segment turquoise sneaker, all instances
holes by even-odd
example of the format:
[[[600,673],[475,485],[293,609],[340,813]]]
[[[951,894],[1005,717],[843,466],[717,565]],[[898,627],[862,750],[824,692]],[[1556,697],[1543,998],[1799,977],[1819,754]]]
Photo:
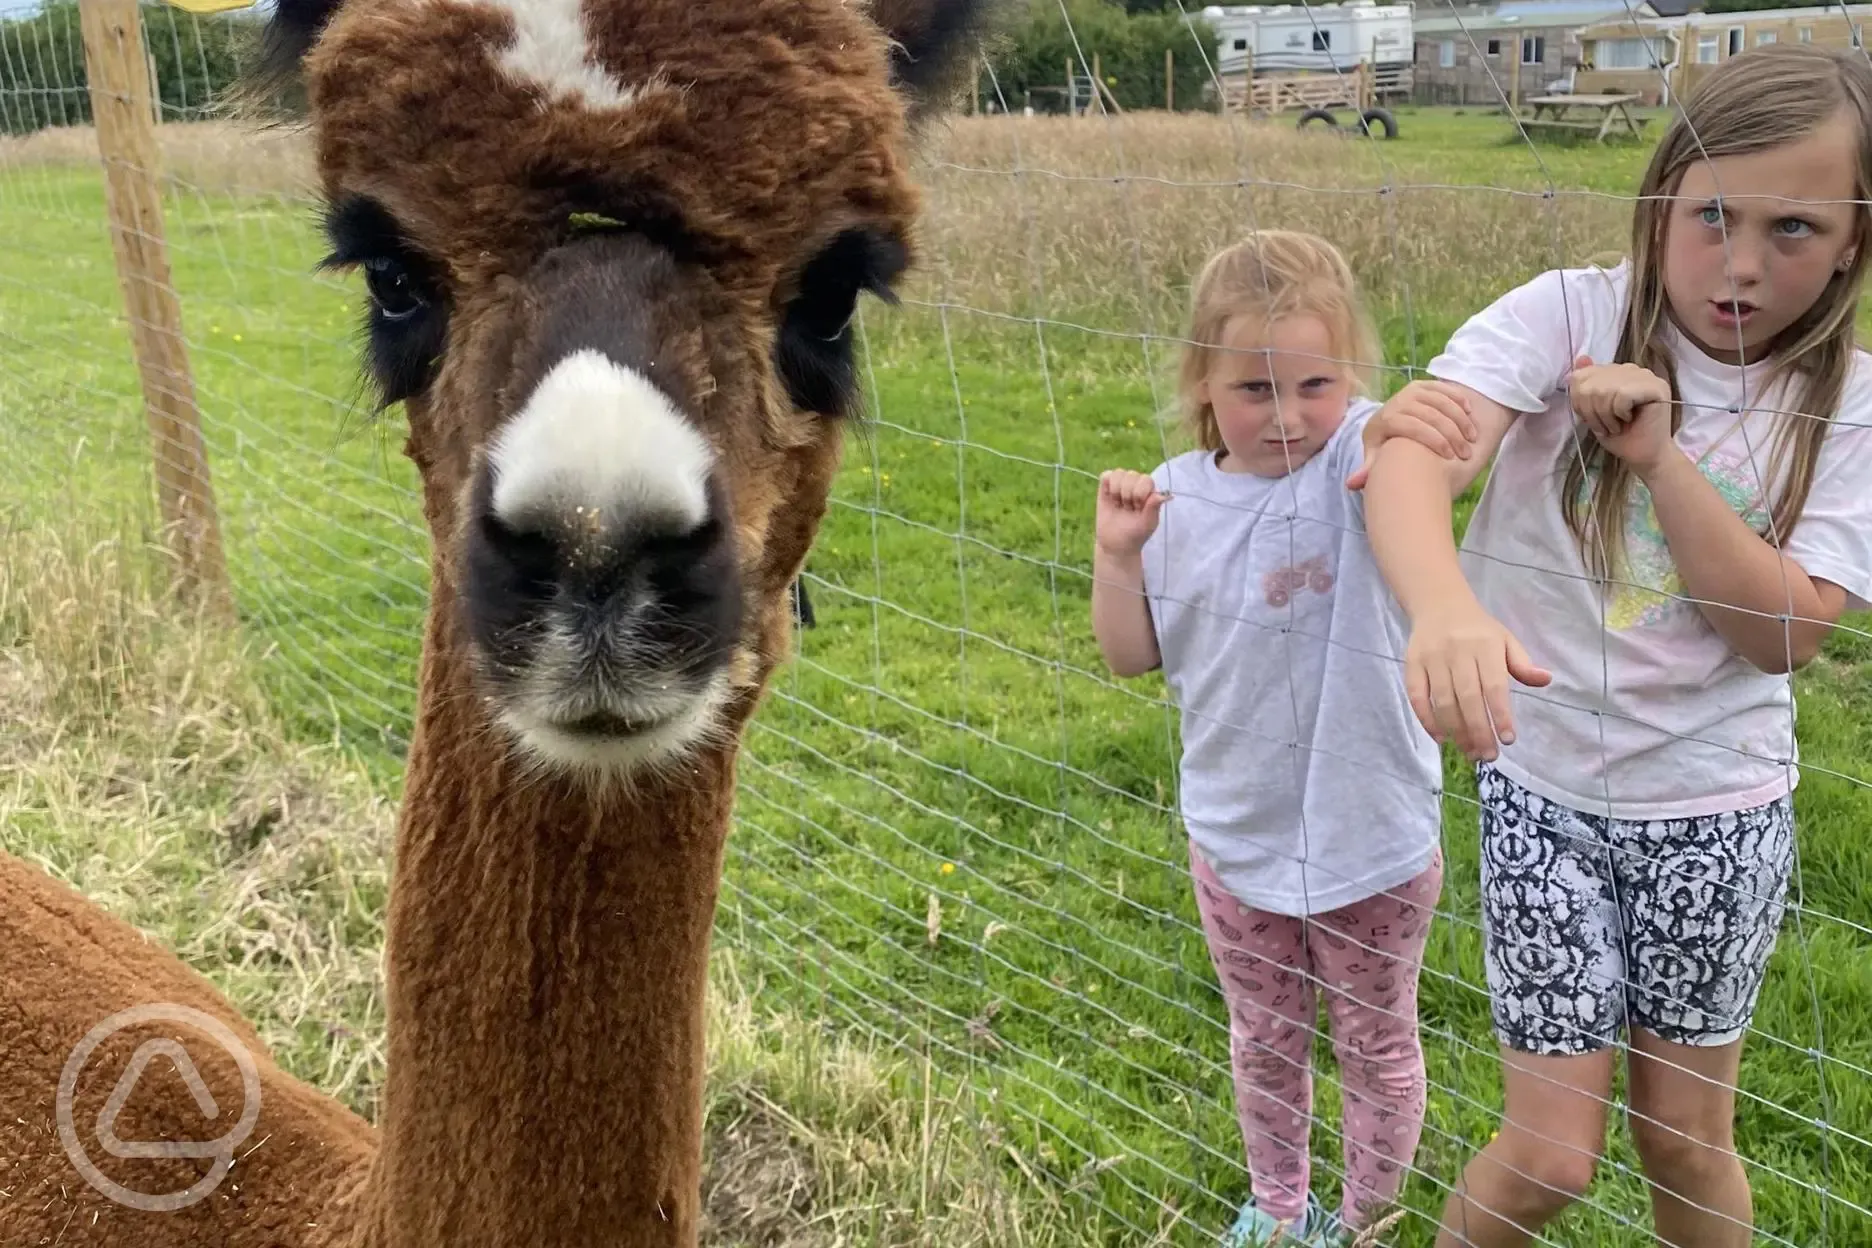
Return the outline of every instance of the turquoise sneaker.
[[[1279,1219],[1257,1207],[1254,1198],[1250,1197],[1242,1207],[1235,1222],[1220,1240],[1221,1248],[1270,1248],[1277,1243],[1292,1242],[1290,1233],[1298,1229],[1296,1222],[1290,1219]]]
[[[1304,1211],[1299,1223],[1289,1230],[1289,1239],[1299,1248],[1349,1248],[1355,1238],[1353,1232],[1345,1226],[1338,1212],[1326,1210],[1309,1190]]]

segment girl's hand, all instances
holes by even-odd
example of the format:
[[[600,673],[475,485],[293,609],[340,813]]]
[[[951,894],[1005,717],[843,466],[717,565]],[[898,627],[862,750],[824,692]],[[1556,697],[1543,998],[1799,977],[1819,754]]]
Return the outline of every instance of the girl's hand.
[[[1367,483],[1369,468],[1379,446],[1389,438],[1404,437],[1420,443],[1444,458],[1468,459],[1479,432],[1470,413],[1468,399],[1456,387],[1431,379],[1412,381],[1396,393],[1373,415],[1363,431],[1364,462],[1346,481],[1347,489],[1360,490]]]
[[[1671,425],[1672,394],[1667,381],[1635,363],[1595,365],[1587,355],[1577,357],[1568,383],[1573,410],[1601,444],[1642,475],[1657,464],[1674,443]]]
[[[1494,760],[1498,742],[1511,745],[1515,737],[1509,699],[1509,677],[1532,688],[1549,684],[1552,674],[1534,665],[1517,639],[1473,600],[1416,620],[1406,651],[1406,683],[1410,703],[1424,729],[1439,743],[1453,741],[1470,760]]]
[[[1125,470],[1108,470],[1100,476],[1095,525],[1096,544],[1109,555],[1127,557],[1139,554],[1157,527],[1160,508],[1170,496],[1159,491],[1150,475]]]

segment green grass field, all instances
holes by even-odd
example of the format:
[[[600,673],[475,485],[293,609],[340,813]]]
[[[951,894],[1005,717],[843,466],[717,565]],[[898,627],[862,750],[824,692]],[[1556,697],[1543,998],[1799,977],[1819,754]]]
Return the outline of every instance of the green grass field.
[[[1400,139],[1388,144],[1225,127],[1212,118],[962,123],[942,139],[929,170],[928,262],[903,309],[864,312],[873,426],[852,444],[808,571],[819,616],[752,731],[717,933],[761,1046],[857,1045],[888,1064],[879,1095],[914,1104],[943,1092],[954,1112],[921,1120],[1035,1214],[995,1234],[945,1223],[927,1197],[934,1154],[866,1197],[887,1211],[849,1243],[1201,1243],[1247,1192],[1227,1072],[1223,1017],[1190,899],[1174,805],[1174,724],[1157,677],[1120,683],[1103,671],[1087,623],[1093,478],[1107,466],[1149,468],[1164,457],[1173,343],[1189,273],[1213,245],[1254,223],[1313,227],[1347,249],[1381,319],[1390,367],[1422,366],[1469,312],[1540,269],[1618,250],[1642,148],[1521,145],[1497,115],[1404,109]],[[361,287],[310,276],[320,252],[308,205],[249,168],[235,192],[186,134],[172,134],[169,239],[251,668],[283,740],[310,746],[336,738],[378,799],[394,799],[424,603],[426,543],[394,411],[374,425],[359,403],[351,334]],[[1739,1131],[1765,1243],[1872,1243],[1872,1057],[1872,793],[1865,787],[1872,648],[1854,626],[1801,678],[1800,903],[1784,930],[1744,1065]],[[0,146],[0,456],[8,559],[25,560],[45,529],[150,535],[148,449],[95,170]],[[1425,1214],[1491,1131],[1500,1090],[1480,965],[1472,780],[1453,759],[1448,769],[1445,910],[1432,935],[1421,1003],[1431,1083],[1428,1125],[1404,1203]],[[367,1042],[382,1010],[360,971],[274,1015],[287,1063],[369,1110],[380,1069]],[[1589,1201],[1552,1228],[1551,1243],[1648,1244],[1648,1201],[1622,1128]],[[110,847],[26,789],[0,827],[0,846],[77,866]],[[162,934],[264,1014],[271,980],[299,982],[286,959],[225,960],[193,908],[170,912]],[[208,784],[156,867],[186,886],[220,861],[231,791]],[[1322,1039],[1314,1152],[1323,1197],[1337,1199],[1337,1079]],[[805,1079],[766,1094],[808,1135],[834,1097]],[[47,613],[0,611],[0,642],[52,651]],[[375,886],[346,892],[344,929],[368,952]],[[1410,1215],[1391,1232],[1396,1244],[1428,1245],[1434,1222]]]

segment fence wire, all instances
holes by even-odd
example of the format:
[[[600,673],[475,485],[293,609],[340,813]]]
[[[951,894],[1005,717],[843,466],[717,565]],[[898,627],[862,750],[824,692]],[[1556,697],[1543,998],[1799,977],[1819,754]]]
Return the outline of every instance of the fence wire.
[[[1399,139],[1299,130],[1288,116],[1216,115],[1228,91],[1202,11],[1182,5],[1188,55],[1206,68],[1211,98],[1183,113],[1118,113],[1092,92],[1087,116],[1029,116],[991,54],[978,83],[982,112],[938,127],[924,160],[926,262],[899,309],[864,308],[859,321],[871,422],[852,444],[804,578],[816,615],[750,732],[717,937],[755,975],[760,1006],[902,1054],[965,1091],[950,1128],[993,1156],[1025,1199],[1067,1211],[1048,1243],[1211,1243],[1248,1194],[1223,1001],[1196,916],[1177,791],[1177,717],[1158,676],[1120,681],[1101,662],[1089,624],[1094,483],[1105,468],[1148,470],[1180,448],[1171,412],[1190,281],[1204,257],[1253,228],[1319,232],[1344,250],[1384,331],[1386,390],[1415,377],[1462,320],[1533,274],[1625,250],[1643,149],[1544,145],[1500,112],[1419,108],[1395,99]],[[240,626],[263,643],[262,679],[295,731],[397,758],[409,735],[429,552],[412,470],[396,451],[396,411],[372,422],[355,369],[361,285],[321,275],[304,136],[221,119],[199,87],[228,41],[208,19],[164,19],[158,77],[165,234]],[[117,277],[74,5],[0,20],[0,349],[0,448],[10,521],[154,526],[152,450]],[[1795,684],[1799,703],[1798,873],[1741,1066],[1735,1132],[1761,1242],[1807,1246],[1872,1244],[1872,788],[1865,723],[1872,643],[1864,615],[1848,615]],[[1483,972],[1475,778],[1452,754],[1440,792],[1446,877],[1425,955],[1419,1013],[1430,1087],[1425,1129],[1385,1243],[1426,1246],[1466,1161],[1498,1131],[1503,1092]],[[1634,1245],[1655,1242],[1623,1070],[1604,1108],[1614,1125],[1591,1187],[1532,1243]],[[1337,1203],[1345,1090],[1323,1019],[1314,1038],[1311,1152],[1317,1191]],[[1098,54],[1059,2],[1079,72],[1090,75]],[[1468,8],[1453,10],[1473,56],[1486,59]],[[1305,742],[1351,774],[1373,761]]]

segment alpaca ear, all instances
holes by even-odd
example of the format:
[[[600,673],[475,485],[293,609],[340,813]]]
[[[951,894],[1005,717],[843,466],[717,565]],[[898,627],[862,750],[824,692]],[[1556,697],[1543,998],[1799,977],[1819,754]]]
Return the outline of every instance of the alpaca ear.
[[[273,14],[266,24],[258,63],[254,75],[258,85],[275,86],[296,79],[301,63],[341,5],[343,0],[276,0]]]
[[[908,98],[912,119],[940,110],[959,69],[969,63],[968,50],[977,42],[997,4],[997,0],[872,0],[872,17],[892,41],[891,64],[894,83]]]

